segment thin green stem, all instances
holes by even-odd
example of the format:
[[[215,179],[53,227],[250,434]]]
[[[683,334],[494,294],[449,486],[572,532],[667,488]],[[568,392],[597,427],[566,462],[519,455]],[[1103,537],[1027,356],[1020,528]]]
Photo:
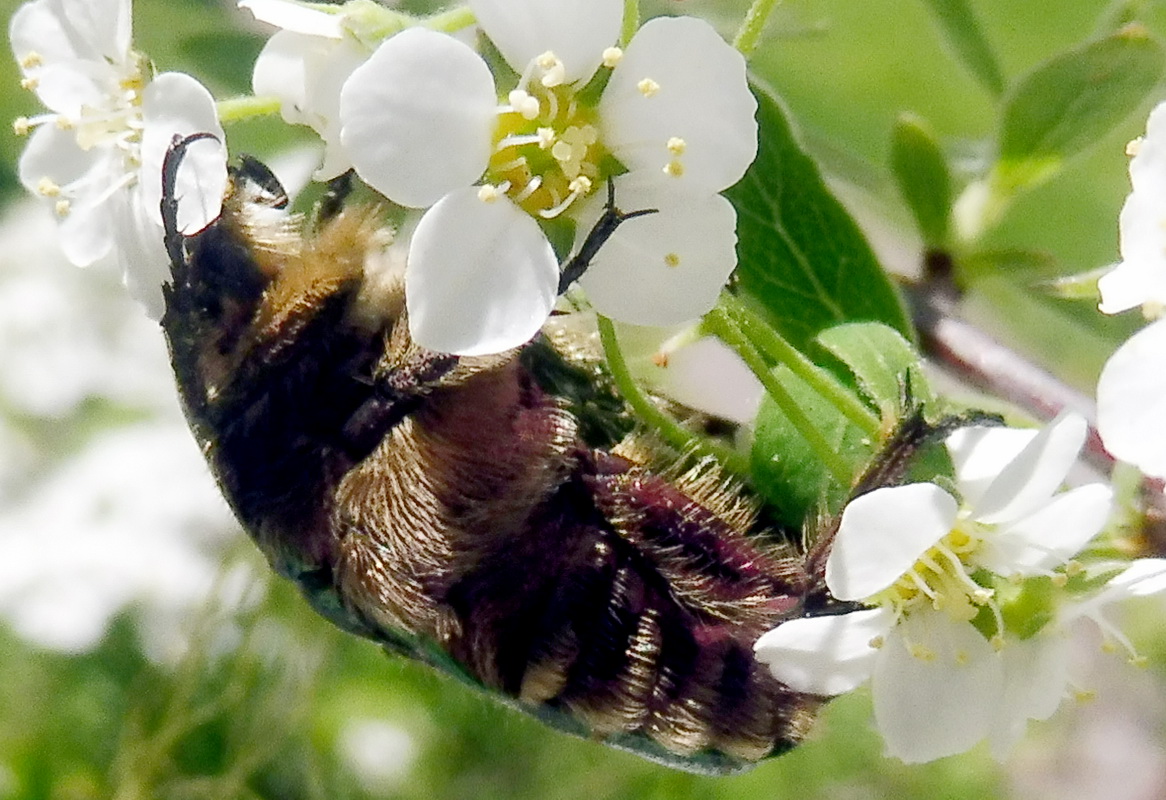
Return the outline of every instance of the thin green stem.
[[[852,393],[829,373],[812,362],[734,295],[726,292],[721,295],[721,305],[729,314],[752,343],[774,362],[784,365],[818,394],[837,408],[839,412],[867,434],[877,440],[883,431],[879,418]]]
[[[221,123],[228,124],[257,117],[278,114],[281,106],[279,99],[272,96],[241,96],[216,102],[216,107]]]
[[[722,307],[716,307],[704,317],[704,326],[738,354],[763,385],[768,394],[792,425],[807,442],[838,484],[844,487],[850,486],[853,477],[851,468],[804,412],[789,392],[774,376],[771,367],[728,312]]]
[[[473,25],[476,21],[474,14],[468,6],[461,6],[439,13],[424,20],[424,26],[433,30],[446,33],[456,32]]]
[[[732,45],[747,59],[751,56],[759,41],[769,17],[780,0],[754,0],[742,23]]]
[[[626,47],[640,26],[640,13],[638,0],[625,0],[620,40],[621,45]]]
[[[657,406],[637,384],[631,374],[619,344],[613,323],[608,318],[598,316],[599,332],[607,363],[617,388],[637,416],[648,425],[657,431],[667,444],[684,453],[694,453],[713,456],[727,469],[741,476],[748,476],[750,471],[747,457],[727,447],[718,444],[686,429]]]

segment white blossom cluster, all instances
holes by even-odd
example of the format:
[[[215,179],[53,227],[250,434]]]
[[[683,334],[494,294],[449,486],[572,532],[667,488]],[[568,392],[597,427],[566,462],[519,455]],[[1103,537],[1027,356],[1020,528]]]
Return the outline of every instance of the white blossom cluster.
[[[255,63],[256,93],[278,97],[285,120],[312,126],[322,136],[326,154],[317,176],[325,179],[352,167],[367,184],[402,206],[423,211],[411,239],[406,277],[407,306],[413,338],[431,349],[459,354],[500,352],[528,341],[547,319],[559,295],[560,264],[547,236],[550,223],[568,220],[580,244],[604,209],[607,181],[617,180],[620,207],[655,211],[620,227],[581,277],[580,285],[598,312],[633,324],[668,325],[695,319],[711,308],[735,263],[735,212],[719,192],[739,180],[756,153],[755,101],[746,84],[744,59],[705,22],[691,17],[660,18],[643,25],[623,50],[618,45],[623,6],[620,0],[560,0],[550,3],[473,0],[469,8],[516,76],[495,78],[482,55],[459,38],[418,25],[379,41],[370,40],[369,3],[324,10],[284,0],[242,0],[258,19],[281,26]],[[27,85],[50,111],[18,122],[17,128],[32,135],[19,166],[23,185],[53,205],[66,255],[80,266],[111,256],[122,263],[130,290],[157,316],[166,266],[159,209],[162,159],[173,136],[204,131],[224,140],[210,94],[190,76],[172,73],[150,76],[142,58],[130,48],[130,0],[38,0],[24,4],[11,21],[11,40]],[[225,150],[199,146],[184,160],[176,192],[181,230],[198,230],[218,214],[225,178]]]
[[[1046,719],[1071,692],[1070,643],[1088,621],[1101,628],[1108,643],[1139,659],[1130,643],[1105,615],[1106,609],[1127,598],[1166,592],[1166,559],[1141,559],[1130,563],[1074,560],[1103,527],[1111,513],[1111,489],[1099,483],[1057,493],[1085,441],[1085,419],[1066,414],[1039,432],[1004,428],[961,428],[946,441],[956,469],[957,497],[934,483],[920,483],[877,489],[847,504],[826,567],[826,583],[835,598],[855,604],[853,612],[791,620],[759,638],[755,649],[777,677],[797,689],[823,695],[839,694],[870,681],[877,725],[890,754],[909,762],[923,762],[964,751],[988,738],[994,754],[1003,759],[1022,734],[1029,719]]]

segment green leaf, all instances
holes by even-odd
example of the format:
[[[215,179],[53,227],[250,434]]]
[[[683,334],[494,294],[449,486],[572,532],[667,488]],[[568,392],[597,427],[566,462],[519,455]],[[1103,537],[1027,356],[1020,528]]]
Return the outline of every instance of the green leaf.
[[[963,64],[982,85],[996,97],[1004,92],[1005,82],[998,62],[969,4],[964,0],[926,0],[926,4],[946,38]]]
[[[908,341],[893,329],[879,323],[851,323],[830,328],[819,335],[818,341],[852,371],[860,388],[886,418],[895,418],[903,412],[904,389],[909,379],[912,400],[926,404],[934,400],[921,368],[920,357]]]
[[[1165,61],[1162,47],[1140,25],[1129,25],[1112,35],[1052,58],[1022,80],[1006,99],[1000,131],[1000,157],[992,179],[1005,192],[1041,183],[1061,168],[1066,160],[1106,135],[1142,104],[1160,81]]]
[[[841,486],[834,480],[812,446],[806,441],[773,401],[766,396],[759,410],[751,456],[754,485],[782,524],[798,527],[824,504],[835,511],[846,498],[850,487]],[[869,438],[834,407],[786,368],[780,366],[773,374],[787,389],[800,408],[852,468],[851,473],[856,475],[872,455]]]
[[[738,287],[793,346],[804,351],[820,330],[838,323],[863,320],[884,322],[910,339],[914,334],[900,298],[853,219],[825,185],[818,168],[798,144],[777,98],[771,91],[755,82],[753,88],[758,101],[759,151],[756,159],[742,180],[726,192],[738,214]]]
[[[912,115],[901,115],[892,132],[891,164],[900,192],[911,210],[927,248],[939,250],[946,247],[948,238],[948,225],[951,213],[952,195],[951,179],[946,160],[933,134],[923,120]]]

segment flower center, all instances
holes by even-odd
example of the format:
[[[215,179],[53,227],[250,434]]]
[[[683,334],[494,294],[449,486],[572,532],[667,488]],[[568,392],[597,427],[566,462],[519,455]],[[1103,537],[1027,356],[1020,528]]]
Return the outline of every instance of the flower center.
[[[131,52],[120,66],[122,71],[116,84],[105,88],[109,90],[99,97],[90,98],[95,102],[82,105],[77,114],[47,113],[31,117],[20,117],[14,121],[13,128],[17,135],[26,135],[40,125],[51,124],[63,131],[72,131],[76,145],[84,152],[104,148],[122,156],[123,178],[98,189],[103,198],[135,181],[140,162],[140,148],[143,125],[141,108],[143,91],[146,83],[144,58]],[[80,195],[93,192],[95,188],[92,184],[94,179],[108,180],[108,176],[87,173],[67,186],[58,185],[48,174],[37,180],[37,191],[43,196],[54,200],[56,212],[62,217],[70,212],[73,199]],[[33,52],[19,58],[20,66],[30,69],[38,67],[44,62],[40,54]],[[33,75],[23,81],[24,87],[34,91],[39,87],[39,77]]]
[[[507,104],[500,107],[494,138],[495,147],[486,169],[486,181],[496,186],[527,212],[545,219],[553,218],[563,213],[578,199],[591,193],[608,175],[602,164],[608,153],[600,141],[595,110],[580,101],[576,89],[558,80],[559,65],[552,53],[545,53],[535,61],[543,73],[542,81],[523,80],[525,87],[510,91]]]
[[[972,579],[970,560],[982,540],[980,527],[972,520],[964,519],[957,523],[956,527],[928,550],[901,576],[890,586],[865,601],[868,605],[890,607],[899,617],[927,603],[934,609],[945,613],[957,622],[969,622],[977,616],[981,608],[988,607],[996,618],[996,634],[993,638],[993,644],[999,644],[1004,627],[994,590],[982,586]]]

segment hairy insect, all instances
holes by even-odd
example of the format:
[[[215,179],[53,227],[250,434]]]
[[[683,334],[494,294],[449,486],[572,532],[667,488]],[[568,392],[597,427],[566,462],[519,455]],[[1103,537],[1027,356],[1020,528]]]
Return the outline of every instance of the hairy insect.
[[[172,183],[188,139],[175,142],[167,161],[164,207],[172,269],[163,323],[188,422],[237,517],[279,573],[297,582],[314,608],[339,626],[471,680],[555,725],[683,768],[723,773],[794,746],[804,735],[821,699],[790,691],[753,658],[757,636],[795,614],[820,583],[801,554],[760,543],[754,504],[707,463],[685,470],[655,448],[621,436],[618,400],[600,389],[584,363],[543,339],[495,357],[456,357],[421,349],[409,337],[401,278],[385,265],[384,234],[373,210],[336,205],[312,226],[282,211],[267,170],[253,160],[234,170],[221,217],[196,236],[177,233]],[[610,204],[606,224],[611,230],[626,218]],[[587,264],[574,261],[563,274],[576,275]]]

